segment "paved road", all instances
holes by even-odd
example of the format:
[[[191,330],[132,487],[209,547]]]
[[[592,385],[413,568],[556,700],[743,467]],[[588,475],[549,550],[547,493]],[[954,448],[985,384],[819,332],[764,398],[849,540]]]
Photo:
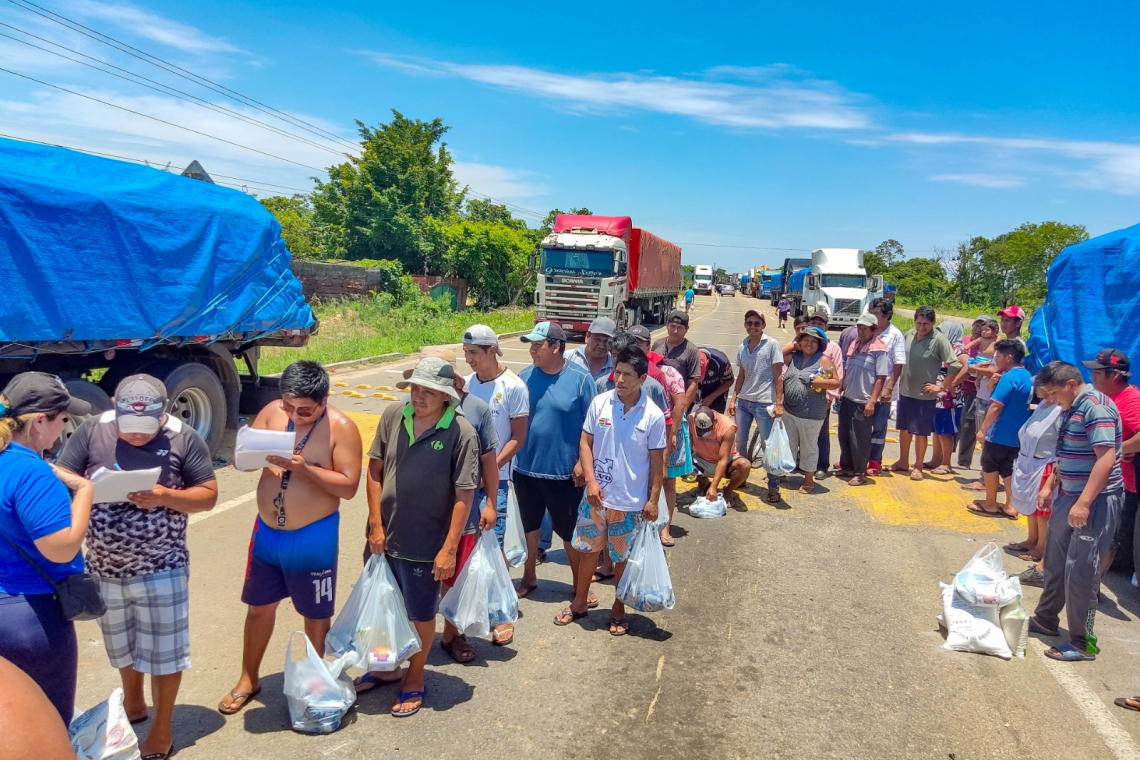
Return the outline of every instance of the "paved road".
[[[704,521],[677,514],[677,545],[668,554],[678,602],[673,612],[632,617],[631,636],[611,638],[604,627],[613,587],[598,587],[603,606],[582,624],[558,629],[550,621],[569,595],[569,574],[559,550],[540,568],[541,590],[524,601],[513,647],[500,648],[476,640],[476,662],[456,666],[436,646],[429,660],[427,707],[416,717],[398,721],[387,714],[395,695],[393,686],[363,696],[340,733],[323,737],[300,736],[289,731],[281,675],[287,636],[301,621],[286,602],[266,660],[263,694],[241,714],[224,719],[213,707],[237,678],[244,610],[239,601],[249,532],[254,517],[252,476],[220,469],[222,506],[190,527],[193,668],[186,676],[174,734],[182,758],[371,757],[399,752],[416,757],[509,758],[822,758],[1139,758],[1140,716],[1111,707],[1112,696],[1139,693],[1140,600],[1125,578],[1111,577],[1098,623],[1104,654],[1094,663],[1062,666],[1046,660],[1035,640],[1026,659],[1010,661],[943,651],[935,617],[940,611],[939,581],[947,581],[985,541],[1019,539],[1024,525],[976,518],[964,512],[965,495],[951,477],[917,484],[891,477],[857,490],[827,478],[814,496],[786,491],[786,504],[767,506],[753,485],[726,518]],[[753,298],[698,298],[690,337],[735,353],[745,310],[762,304]],[[81,706],[103,699],[118,681],[105,659],[97,627],[81,624]],[[342,508],[342,548],[338,598],[344,600],[357,573],[365,506],[363,494]],[[338,372],[337,380],[351,385],[392,385],[402,364]],[[383,400],[342,396],[338,403],[351,412],[370,439]],[[512,339],[504,356],[516,369],[528,363],[525,347]],[[1009,557],[1006,569],[1018,573],[1024,564]],[[1026,600],[1031,609],[1039,592],[1029,588]]]

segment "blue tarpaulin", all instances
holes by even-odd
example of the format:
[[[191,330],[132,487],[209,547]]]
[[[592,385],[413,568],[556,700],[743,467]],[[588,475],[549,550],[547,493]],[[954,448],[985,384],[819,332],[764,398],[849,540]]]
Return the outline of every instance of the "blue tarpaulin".
[[[252,339],[288,330],[310,330],[315,318],[289,268],[290,258],[277,220],[254,198],[234,190],[144,166],[51,147],[0,138],[0,342],[143,340],[146,344],[202,336]]]
[[[1028,368],[1035,373],[1050,361],[1061,360],[1076,364],[1089,379],[1089,372],[1079,362],[1093,359],[1099,350],[1108,347],[1118,348],[1134,359],[1140,357],[1140,331],[1136,328],[1140,319],[1140,224],[1100,236],[1065,248],[1056,258],[1048,270],[1046,299],[1043,306],[1035,311],[1030,323]]]

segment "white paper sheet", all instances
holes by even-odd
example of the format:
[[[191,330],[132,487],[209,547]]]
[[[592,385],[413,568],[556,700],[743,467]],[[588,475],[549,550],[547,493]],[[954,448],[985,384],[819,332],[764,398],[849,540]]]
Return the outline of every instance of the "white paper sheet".
[[[92,474],[90,480],[94,487],[93,503],[103,503],[124,502],[128,501],[127,494],[152,490],[156,484],[161,473],[161,468],[125,471],[117,470],[111,470],[101,467]]]
[[[266,460],[267,456],[276,456],[288,459],[292,458],[295,441],[295,432],[256,429],[246,426],[239,430],[236,437],[234,465],[237,470],[250,471],[270,466]]]

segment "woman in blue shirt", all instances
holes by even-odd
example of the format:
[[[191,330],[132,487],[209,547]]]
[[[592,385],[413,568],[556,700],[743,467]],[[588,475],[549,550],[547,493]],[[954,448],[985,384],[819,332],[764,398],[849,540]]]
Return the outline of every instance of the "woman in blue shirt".
[[[0,394],[0,646],[0,655],[24,671],[44,692],[67,725],[73,716],[77,678],[78,652],[74,624],[64,618],[53,588],[14,546],[18,547],[55,581],[84,570],[83,559],[79,552],[87,530],[94,489],[88,480],[52,467],[42,459],[42,453],[52,447],[62,434],[67,414],[90,414],[90,405],[72,397],[57,376],[29,371],[16,376]]]

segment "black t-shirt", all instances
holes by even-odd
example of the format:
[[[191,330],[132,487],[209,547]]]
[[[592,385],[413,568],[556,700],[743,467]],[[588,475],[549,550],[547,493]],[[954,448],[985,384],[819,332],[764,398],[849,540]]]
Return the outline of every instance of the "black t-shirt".
[[[208,446],[194,429],[169,416],[157,436],[147,444],[137,447],[119,439],[114,410],[85,421],[70,438],[57,462],[60,467],[89,478],[99,468],[129,470],[161,468],[158,484],[173,489],[184,489],[216,481]],[[92,508],[87,537],[87,563],[96,575],[124,579],[185,567],[189,560],[186,539],[188,515],[163,507],[147,509],[126,502],[94,504]]]
[[[722,352],[714,348],[703,347],[699,350],[707,354],[708,360],[704,377],[698,383],[699,394],[702,401],[710,394],[714,392],[726,381],[731,383],[734,379],[734,375],[731,363],[727,356]]]

